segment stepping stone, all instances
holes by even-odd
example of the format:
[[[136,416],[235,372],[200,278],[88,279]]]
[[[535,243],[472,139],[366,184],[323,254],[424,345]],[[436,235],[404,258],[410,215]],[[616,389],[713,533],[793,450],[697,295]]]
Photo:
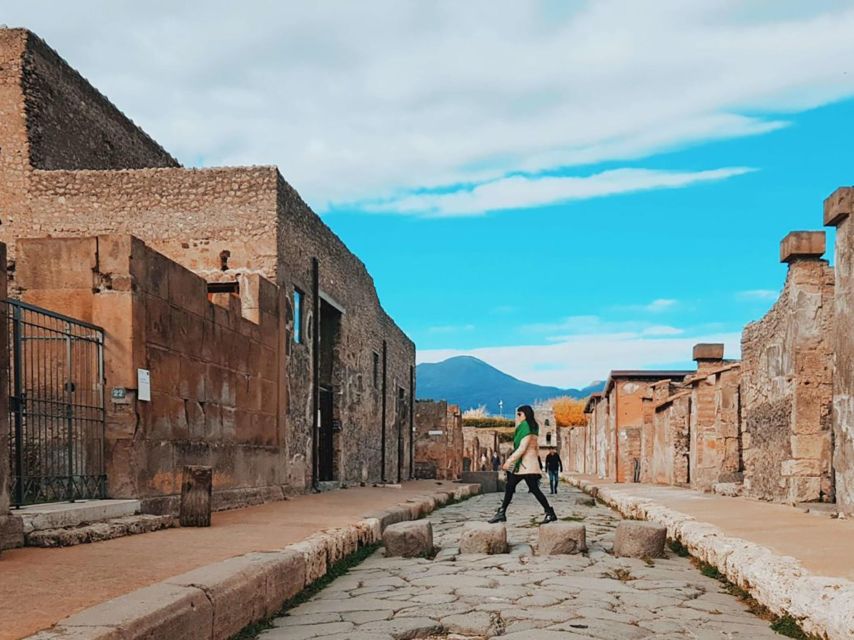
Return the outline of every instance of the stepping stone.
[[[493,524],[481,522],[470,522],[465,524],[460,540],[460,553],[465,554],[502,554],[508,551],[506,527],[504,523],[497,523]]]
[[[557,555],[578,554],[587,550],[586,543],[586,529],[584,525],[575,523],[558,521],[539,526],[538,555]]]
[[[384,530],[382,537],[387,557],[400,556],[408,558],[429,556],[433,550],[433,533],[431,523],[425,519],[420,520],[403,522],[390,525]]]
[[[619,523],[616,529],[613,547],[614,555],[618,557],[647,558],[663,558],[666,539],[666,527],[651,522],[627,520]]]

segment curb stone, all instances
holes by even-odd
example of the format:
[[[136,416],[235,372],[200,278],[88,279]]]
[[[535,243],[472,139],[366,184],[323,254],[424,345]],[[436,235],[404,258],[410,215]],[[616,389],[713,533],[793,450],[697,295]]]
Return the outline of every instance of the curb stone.
[[[667,527],[668,537],[682,543],[692,555],[715,567],[733,583],[749,592],[760,603],[778,615],[788,615],[795,619],[806,632],[833,640],[851,640],[854,636],[854,582],[843,578],[815,576],[801,566],[795,558],[776,554],[764,546],[743,539],[728,536],[718,527],[698,521],[694,517],[665,507],[650,499],[636,497],[618,489],[598,486],[572,476],[566,476],[571,485],[606,503],[624,516],[656,522]]]
[[[480,485],[459,485],[451,492],[441,491],[429,496],[419,496],[399,505],[368,515],[350,525],[322,530],[279,551],[253,552],[201,567],[96,605],[62,620],[53,627],[30,636],[25,640],[149,640],[153,638],[192,640],[226,640],[247,626],[265,619],[279,611],[287,601],[327,573],[330,567],[365,546],[380,542],[384,528],[391,523],[414,519],[413,503],[418,506],[419,515],[425,515],[453,499],[459,500],[479,493]]]

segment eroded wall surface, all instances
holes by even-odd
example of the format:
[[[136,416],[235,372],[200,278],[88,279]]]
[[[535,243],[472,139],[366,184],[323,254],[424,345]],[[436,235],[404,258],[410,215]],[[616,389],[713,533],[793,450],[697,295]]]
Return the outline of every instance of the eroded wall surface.
[[[832,500],[834,495],[831,468],[831,415],[833,398],[832,345],[833,309],[833,272],[825,261],[816,259],[795,260],[790,266],[785,286],[778,301],[765,317],[745,328],[742,339],[742,397],[743,443],[745,474],[744,485],[748,495],[767,500],[790,502]]]
[[[184,464],[211,465],[217,507],[234,506],[282,496],[287,488],[287,466],[283,463],[284,415],[279,406],[285,383],[279,348],[278,293],[274,284],[259,277],[247,277],[241,282],[247,304],[245,316],[240,296],[228,294],[210,303],[205,281],[129,235],[19,240],[17,282],[23,300],[67,313],[105,328],[105,372],[107,389],[128,389],[126,397],[118,401],[107,394],[106,462],[110,498],[142,498],[150,511],[175,511]],[[136,394],[138,369],[148,369],[151,376],[151,401],[140,400]]]
[[[836,226],[835,265],[835,324],[833,330],[834,393],[833,404],[834,465],[836,498],[840,510],[854,514],[854,364],[854,283],[854,189],[843,187],[825,201],[825,224]]]
[[[740,371],[738,365],[728,365],[720,368],[700,369],[690,382],[691,393],[690,436],[690,484],[694,489],[707,490],[719,482],[731,482],[739,480],[738,474],[742,469],[742,457],[740,431]]]
[[[416,478],[451,480],[459,478],[462,472],[463,446],[462,417],[458,406],[449,404],[445,401],[416,401],[415,422],[416,435],[414,459],[414,473]]]

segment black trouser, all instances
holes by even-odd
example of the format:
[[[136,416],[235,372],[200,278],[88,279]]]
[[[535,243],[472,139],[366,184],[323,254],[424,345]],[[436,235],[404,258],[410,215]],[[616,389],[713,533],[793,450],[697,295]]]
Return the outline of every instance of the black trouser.
[[[551,508],[545,496],[542,492],[539,485],[540,474],[515,474],[508,471],[507,474],[505,494],[502,505],[502,509],[506,510],[513,498],[517,485],[524,480],[530,491],[535,497],[547,513]]]

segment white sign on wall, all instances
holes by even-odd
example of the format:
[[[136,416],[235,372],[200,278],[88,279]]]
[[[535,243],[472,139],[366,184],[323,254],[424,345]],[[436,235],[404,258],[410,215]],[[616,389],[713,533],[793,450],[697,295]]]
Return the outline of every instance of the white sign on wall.
[[[138,369],[137,399],[141,401],[151,401],[150,371],[145,369]]]

